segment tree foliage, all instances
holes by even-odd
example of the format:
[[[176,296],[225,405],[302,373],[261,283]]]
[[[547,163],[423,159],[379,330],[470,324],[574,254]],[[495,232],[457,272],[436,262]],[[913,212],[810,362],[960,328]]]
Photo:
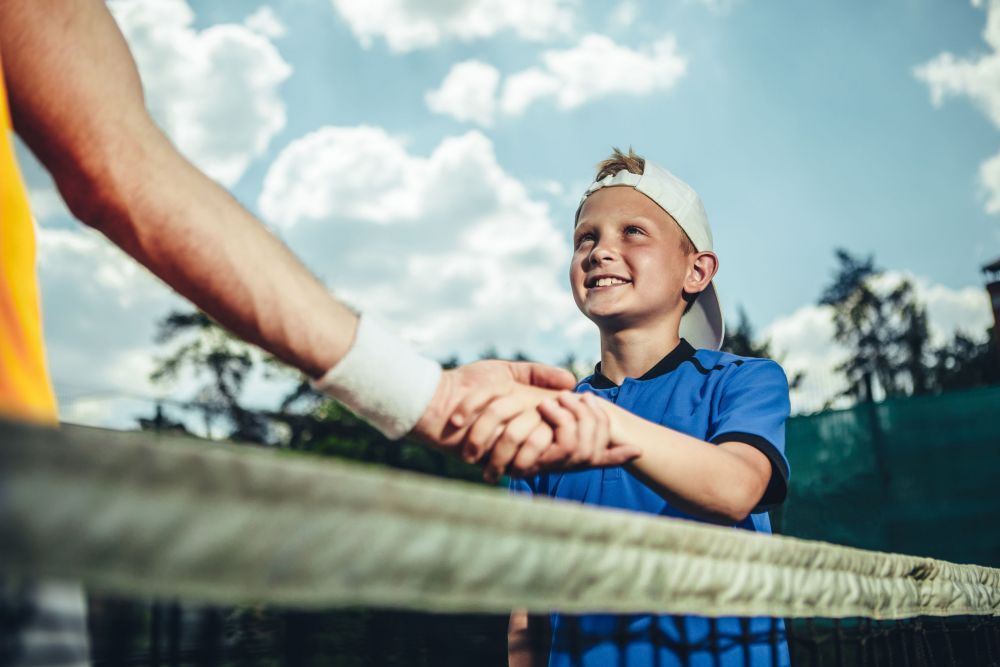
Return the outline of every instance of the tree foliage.
[[[155,383],[168,384],[193,377],[197,388],[185,407],[202,415],[209,434],[243,442],[306,451],[474,481],[480,481],[480,471],[456,458],[417,443],[389,441],[376,430],[332,399],[314,390],[308,379],[299,375],[274,358],[240,341],[200,311],[170,312],[160,323],[155,340],[167,349],[150,376]],[[249,407],[244,396],[248,379],[257,371],[269,379],[291,381],[291,388],[279,399],[277,409]],[[159,406],[156,415],[138,420],[144,429],[183,429],[183,424],[166,418]],[[443,362],[446,368],[457,366],[457,358]],[[213,432],[213,426],[223,426],[223,432]]]
[[[938,350],[932,347],[926,308],[920,301],[911,281],[904,279],[894,283],[884,279],[882,271],[875,267],[874,257],[860,258],[838,248],[835,252],[838,263],[833,279],[820,296],[819,303],[833,308],[834,338],[848,349],[850,355],[837,369],[845,374],[849,387],[844,393],[861,401],[873,400],[873,388],[877,384],[887,398],[982,385],[997,381],[994,359],[992,376],[989,370],[992,345],[988,343],[978,344],[960,333],[951,341]]]
[[[725,336],[721,349],[722,351],[741,356],[773,359],[779,363],[783,363],[780,356],[772,353],[770,339],[760,339],[744,308],[741,305],[738,309],[738,318],[735,326],[730,326]],[[788,378],[790,389],[795,389],[800,385],[804,377],[804,372],[798,372],[792,376]]]
[[[738,317],[735,327],[729,326],[722,345],[722,351],[741,356],[763,358],[771,358],[770,339],[760,340],[744,308],[741,305],[738,309]]]
[[[1000,360],[994,340],[994,328],[989,328],[987,341],[978,342],[958,331],[951,341],[933,351],[934,361],[929,373],[932,386],[941,391],[947,391],[988,385],[1000,383]]]
[[[271,437],[266,420],[242,406],[240,400],[247,378],[255,363],[253,351],[200,311],[186,312],[170,312],[159,324],[156,341],[164,345],[177,344],[169,355],[160,359],[150,377],[151,381],[162,384],[178,381],[186,370],[192,374],[199,386],[191,402],[203,415],[207,431],[211,432],[213,423],[219,420],[228,422],[229,429],[227,437],[247,442],[266,444]]]

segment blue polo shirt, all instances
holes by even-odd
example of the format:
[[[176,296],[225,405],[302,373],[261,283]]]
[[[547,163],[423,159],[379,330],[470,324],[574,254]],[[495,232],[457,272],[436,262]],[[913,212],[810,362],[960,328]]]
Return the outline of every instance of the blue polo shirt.
[[[786,496],[789,469],[784,453],[784,425],[790,410],[787,379],[781,367],[771,360],[741,357],[717,351],[695,349],[682,338],[678,346],[640,378],[626,378],[619,387],[600,372],[600,365],[577,386],[577,392],[590,392],[648,420],[711,443],[741,441],[765,453],[772,465],[772,477],[759,506],[735,527],[765,533],[772,531],[766,510],[780,504]],[[788,665],[787,644],[776,636],[784,633],[782,621],[765,618],[719,618],[637,615],[570,615],[553,613],[549,666],[560,667],[575,665],[610,667],[615,665],[668,667],[674,665],[736,667]],[[698,520],[676,508],[621,467],[547,473],[510,483],[512,490],[598,505],[693,520]]]

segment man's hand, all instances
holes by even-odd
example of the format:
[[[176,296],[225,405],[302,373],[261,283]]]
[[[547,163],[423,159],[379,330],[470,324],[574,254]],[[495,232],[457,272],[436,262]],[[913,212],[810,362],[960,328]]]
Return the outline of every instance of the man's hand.
[[[432,401],[412,432],[413,436],[446,449],[458,449],[478,413],[494,400],[510,393],[518,386],[531,386],[555,390],[570,389],[575,385],[575,378],[568,371],[537,363],[487,360],[475,362],[452,370],[444,371]]]

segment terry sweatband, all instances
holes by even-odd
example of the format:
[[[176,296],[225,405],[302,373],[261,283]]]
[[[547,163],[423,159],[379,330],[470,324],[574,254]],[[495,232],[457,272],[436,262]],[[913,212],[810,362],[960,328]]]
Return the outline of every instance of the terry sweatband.
[[[359,321],[354,342],[344,357],[324,375],[312,383],[314,388],[330,395],[376,428],[384,435],[393,440],[401,438],[415,426],[431,401],[439,383],[442,371],[439,364],[415,352],[410,346],[381,327],[377,321],[363,314]]]

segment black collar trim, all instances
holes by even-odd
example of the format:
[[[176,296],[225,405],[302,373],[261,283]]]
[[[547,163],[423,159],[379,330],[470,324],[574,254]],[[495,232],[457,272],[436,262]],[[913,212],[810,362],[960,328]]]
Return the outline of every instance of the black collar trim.
[[[637,380],[641,381],[650,380],[668,373],[674,370],[682,363],[687,360],[692,359],[695,353],[695,348],[682,338],[677,346]],[[589,383],[594,389],[609,389],[618,386],[601,372],[601,363],[599,362],[595,367],[594,375],[590,378]]]

